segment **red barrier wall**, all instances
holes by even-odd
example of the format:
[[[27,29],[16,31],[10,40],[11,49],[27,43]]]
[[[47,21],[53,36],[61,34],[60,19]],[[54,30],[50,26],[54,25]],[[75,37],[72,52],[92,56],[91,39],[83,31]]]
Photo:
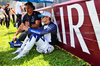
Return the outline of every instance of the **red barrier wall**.
[[[100,65],[100,37],[100,26],[99,22],[100,16],[100,0],[72,0],[70,1],[54,5],[52,7],[48,7],[40,9],[39,10],[39,11],[43,11],[44,10],[48,11],[52,13],[52,18],[53,16],[54,21],[58,26],[58,31],[59,43],[60,41],[59,46],[62,48],[83,59],[93,65],[98,66]]]

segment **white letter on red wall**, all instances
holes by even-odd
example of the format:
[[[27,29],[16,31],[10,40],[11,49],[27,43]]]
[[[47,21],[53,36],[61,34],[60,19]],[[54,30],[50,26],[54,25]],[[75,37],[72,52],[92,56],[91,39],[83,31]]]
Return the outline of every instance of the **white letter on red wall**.
[[[96,36],[99,48],[100,50],[100,24],[99,20],[95,6],[94,1],[88,1],[90,2],[86,2],[86,3],[89,13],[93,26]]]
[[[90,53],[83,38],[79,29],[83,24],[84,20],[84,13],[82,8],[81,5],[77,4],[75,4],[67,6],[68,10],[67,8],[68,12],[68,17],[70,30],[70,34],[71,46],[75,48],[74,34],[74,30],[73,32],[74,29],[80,43],[81,47],[84,53],[85,52],[89,54],[90,54]],[[78,14],[78,19],[79,17],[78,24],[77,25],[73,25],[72,14],[71,9],[74,8],[77,10]]]
[[[66,35],[65,28],[64,17],[63,13],[64,15],[63,11],[63,7],[60,7],[60,14],[61,20],[62,30],[63,42],[65,44],[67,44],[66,39]]]

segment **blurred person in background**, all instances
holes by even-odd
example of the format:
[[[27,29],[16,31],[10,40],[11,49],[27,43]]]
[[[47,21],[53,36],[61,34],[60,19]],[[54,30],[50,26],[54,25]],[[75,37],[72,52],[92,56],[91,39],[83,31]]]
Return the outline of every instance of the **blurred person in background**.
[[[5,16],[3,18],[3,24],[5,28]],[[3,6],[1,6],[3,10],[3,12],[5,7]],[[4,13],[4,15],[7,15],[5,12]]]
[[[0,4],[0,18],[1,28],[2,26],[2,22],[4,22],[4,16],[5,18],[4,14],[7,15],[4,11],[2,6]]]
[[[5,14],[5,18],[6,26],[9,30],[10,20],[10,10],[9,5],[11,4],[7,3],[4,9]]]
[[[3,12],[2,6],[0,6],[0,23],[2,28],[2,23],[4,15]]]
[[[16,16],[14,9],[10,8],[10,10],[12,17],[14,26],[15,28],[15,14]]]
[[[22,5],[22,3],[17,1],[16,0],[15,11],[17,17],[16,22],[16,27],[18,28],[21,24],[21,19],[23,10]]]
[[[27,12],[26,13],[26,8],[24,7],[22,15],[22,19],[24,16]]]

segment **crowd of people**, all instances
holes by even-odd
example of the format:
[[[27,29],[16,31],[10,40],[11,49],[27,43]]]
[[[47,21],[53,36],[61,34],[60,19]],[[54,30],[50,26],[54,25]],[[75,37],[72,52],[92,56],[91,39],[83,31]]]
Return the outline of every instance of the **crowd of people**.
[[[35,10],[35,6],[30,2],[28,2],[24,4],[25,6],[26,14],[22,17],[23,7],[22,9],[22,4],[19,2],[17,2],[15,8],[15,13],[14,11],[11,7],[9,10],[9,5],[8,3],[4,9],[2,7],[2,13],[4,13],[5,17],[6,25],[7,23],[6,27],[9,28],[9,24],[10,16],[9,12],[11,11],[12,13],[13,21],[15,21],[14,19],[14,15],[18,16],[17,17],[16,24],[17,27],[18,25],[18,29],[15,34],[13,38],[13,41],[15,41],[15,38],[16,40],[18,34],[21,33],[18,39],[20,40],[18,41],[23,41],[23,43],[21,47],[19,48],[14,52],[13,53],[13,54],[20,53],[17,56],[12,59],[12,60],[20,58],[26,55],[31,50],[34,45],[36,45],[36,50],[40,53],[50,53],[54,50],[55,44],[58,44],[57,33],[57,27],[51,20],[51,16],[52,16],[50,12],[46,11],[43,11],[42,15],[41,13],[37,11],[33,11]],[[43,21],[44,25],[41,24]],[[3,18],[2,19],[3,21]],[[21,19],[22,18],[22,21]]]
[[[22,4],[21,2],[16,1],[15,8],[16,9],[10,8],[9,9],[10,4],[8,2],[5,7],[4,7],[0,5],[0,20],[1,28],[3,23],[5,27],[5,25],[6,23],[6,27],[9,29],[11,17],[9,16],[12,16],[12,20],[14,25],[14,27],[18,28],[20,25],[21,24],[23,11]],[[16,19],[14,18],[17,17]]]

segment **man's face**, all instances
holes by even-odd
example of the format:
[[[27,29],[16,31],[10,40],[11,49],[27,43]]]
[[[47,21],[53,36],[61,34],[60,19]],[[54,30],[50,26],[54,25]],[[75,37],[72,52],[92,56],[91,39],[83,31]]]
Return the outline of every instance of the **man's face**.
[[[26,5],[25,8],[26,8],[26,12],[30,13],[29,14],[33,12],[33,8],[29,5]]]
[[[9,7],[8,3],[6,6]]]
[[[41,17],[42,22],[45,22],[43,23],[47,22],[48,18],[46,15],[45,17]]]

